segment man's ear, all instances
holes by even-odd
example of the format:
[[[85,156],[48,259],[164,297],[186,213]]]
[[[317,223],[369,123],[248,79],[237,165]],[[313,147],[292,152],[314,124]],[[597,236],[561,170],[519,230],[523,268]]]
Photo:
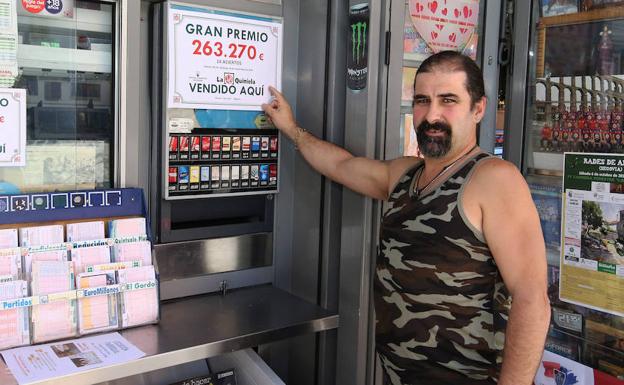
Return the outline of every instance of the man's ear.
[[[476,123],[478,123],[482,120],[485,113],[487,103],[487,99],[484,95],[480,100],[475,103],[472,110],[474,119]]]

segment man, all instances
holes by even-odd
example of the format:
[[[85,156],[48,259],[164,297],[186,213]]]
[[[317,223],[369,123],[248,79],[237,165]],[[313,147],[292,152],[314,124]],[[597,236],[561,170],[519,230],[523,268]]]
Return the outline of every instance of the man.
[[[281,94],[271,87],[273,101],[262,108],[284,134],[291,138],[305,159],[319,172],[353,190],[370,197],[388,201],[388,209],[383,215],[375,280],[376,344],[387,384],[477,384],[530,385],[541,357],[550,316],[547,286],[545,248],[537,212],[524,179],[512,164],[482,152],[476,145],[476,131],[486,107],[482,74],[472,60],[458,53],[447,51],[429,57],[417,71],[414,87],[413,114],[418,143],[425,160],[405,156],[388,162],[355,157],[343,149],[315,137],[297,126],[290,107]]]

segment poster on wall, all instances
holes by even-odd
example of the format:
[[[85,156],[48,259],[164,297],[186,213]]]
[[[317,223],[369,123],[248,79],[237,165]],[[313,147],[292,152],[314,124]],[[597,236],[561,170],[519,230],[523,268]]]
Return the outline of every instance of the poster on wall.
[[[561,252],[560,261],[560,300],[624,317],[624,293],[621,289],[624,282],[624,155],[614,154],[564,153],[564,161]]]
[[[17,9],[18,15],[36,16],[40,16],[68,18],[74,18],[74,0],[17,0],[18,5]]]
[[[280,18],[253,15],[173,3],[168,4],[168,85],[167,108],[215,109],[224,110],[261,110],[261,104],[270,101],[269,85],[281,90],[282,46],[282,23]]]
[[[26,90],[22,89],[4,88],[0,88],[0,167],[24,166],[26,159],[25,153],[26,145]]]
[[[347,32],[348,49],[347,56],[347,85],[348,89],[356,91],[362,90],[366,88],[368,69],[368,62],[369,10],[368,3],[362,3],[350,7],[349,12],[349,28]]]
[[[454,0],[436,1],[410,0],[408,12],[411,20],[405,19],[405,29],[404,52],[407,58],[422,61],[431,54],[446,50],[452,50],[460,52],[475,59],[478,41],[478,27],[480,0]]]

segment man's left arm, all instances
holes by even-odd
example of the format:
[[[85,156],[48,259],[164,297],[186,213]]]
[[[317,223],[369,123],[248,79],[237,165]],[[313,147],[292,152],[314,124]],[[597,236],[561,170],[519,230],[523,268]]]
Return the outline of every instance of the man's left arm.
[[[479,202],[481,207],[483,232],[506,286],[512,297],[512,304],[507,326],[502,368],[498,385],[531,385],[543,352],[545,339],[550,319],[550,308],[547,292],[547,266],[544,242],[538,215],[525,180],[516,168],[510,163],[498,159],[485,162],[479,169],[477,189],[481,191]]]

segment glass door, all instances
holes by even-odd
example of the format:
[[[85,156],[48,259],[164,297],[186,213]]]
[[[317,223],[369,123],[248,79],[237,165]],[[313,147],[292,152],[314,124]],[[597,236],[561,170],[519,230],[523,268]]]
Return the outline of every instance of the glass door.
[[[420,64],[433,53],[445,50],[454,50],[464,53],[478,62],[481,62],[483,22],[485,1],[477,0],[448,0],[444,1],[396,0],[391,4],[390,16],[391,44],[388,75],[386,130],[386,160],[401,156],[420,156],[413,126],[412,107],[414,76]],[[400,73],[400,77],[394,75]]]
[[[25,166],[0,168],[0,191],[4,193],[103,188],[112,187],[114,178],[117,86],[115,76],[115,65],[118,34],[116,3],[90,0],[43,1],[24,1],[12,2],[17,6],[16,23],[17,46],[12,58],[8,57],[10,50],[5,48],[5,58],[17,71],[14,78],[2,78],[3,86],[26,89],[27,111]],[[4,38],[11,35],[6,32]]]
[[[549,268],[549,297],[554,311],[546,349],[617,377],[624,378],[624,323],[622,317],[560,300],[560,267],[561,244],[563,152],[595,153],[624,153],[622,134],[624,126],[624,7],[620,1],[574,1],[535,0],[531,2],[516,2],[516,7],[530,7],[529,16],[528,81],[523,99],[527,101],[523,140],[524,144],[522,167],[538,210],[546,243]],[[608,242],[609,234],[617,237],[611,229],[618,220],[617,215],[609,216],[610,209],[605,205],[601,210],[602,224],[594,233],[588,228],[580,246],[582,250],[606,250],[614,243],[615,260],[622,256],[616,249],[618,241]],[[514,39],[527,39],[518,32]]]

